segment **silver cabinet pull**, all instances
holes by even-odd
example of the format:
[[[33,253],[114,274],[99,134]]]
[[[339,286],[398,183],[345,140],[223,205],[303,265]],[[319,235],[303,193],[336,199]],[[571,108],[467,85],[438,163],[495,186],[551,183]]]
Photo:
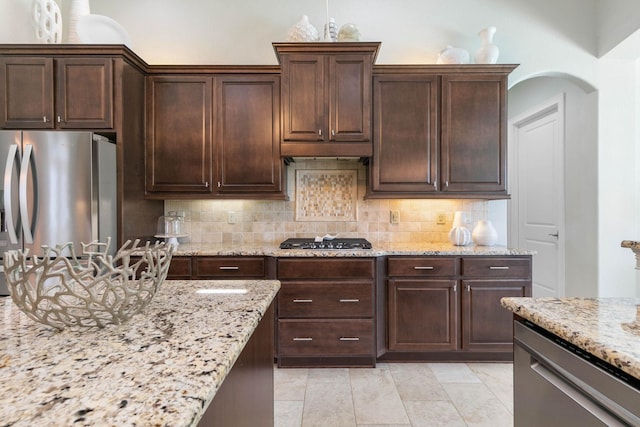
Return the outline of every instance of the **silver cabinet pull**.
[[[43,116],[43,122],[46,123],[48,122],[48,120],[46,116]]]
[[[361,301],[358,299],[340,299],[339,302],[342,303],[358,303]]]
[[[432,266],[415,266],[414,269],[417,270],[434,270],[434,267]]]
[[[239,267],[237,266],[221,266],[220,265],[219,270],[239,270]]]
[[[205,182],[205,188],[208,188],[209,186],[209,182],[207,182],[209,181]]]
[[[334,137],[335,137],[335,130],[332,129],[331,132],[331,136]]]
[[[453,292],[456,293],[457,291],[457,285],[454,285],[453,288]]]
[[[62,123],[63,121],[60,115],[57,116],[57,121],[58,123]]]
[[[314,339],[311,337],[295,337],[291,340],[296,341],[311,341]]]
[[[509,266],[490,266],[489,269],[494,270],[509,270]]]
[[[318,136],[322,137],[322,129],[319,129],[318,132]]]
[[[313,300],[311,299],[293,299],[293,302],[296,303],[312,303]]]
[[[361,339],[358,337],[340,337],[339,340],[342,341],[358,341]]]

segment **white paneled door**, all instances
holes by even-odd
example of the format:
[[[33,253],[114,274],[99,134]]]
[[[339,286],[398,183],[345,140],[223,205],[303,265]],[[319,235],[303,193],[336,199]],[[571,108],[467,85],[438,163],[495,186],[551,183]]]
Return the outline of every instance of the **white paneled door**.
[[[564,96],[559,95],[540,106],[515,118],[510,121],[510,190],[512,197],[510,208],[510,241],[513,246],[533,250],[537,252],[533,259],[533,297],[564,296],[564,115]]]

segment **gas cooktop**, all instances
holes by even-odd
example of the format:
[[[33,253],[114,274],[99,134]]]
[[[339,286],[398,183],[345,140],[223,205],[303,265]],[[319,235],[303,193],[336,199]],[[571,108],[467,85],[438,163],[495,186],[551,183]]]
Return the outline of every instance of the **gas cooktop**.
[[[326,239],[304,238],[289,238],[280,244],[280,249],[308,249],[343,250],[366,249],[372,249],[372,244],[364,238],[340,238]]]

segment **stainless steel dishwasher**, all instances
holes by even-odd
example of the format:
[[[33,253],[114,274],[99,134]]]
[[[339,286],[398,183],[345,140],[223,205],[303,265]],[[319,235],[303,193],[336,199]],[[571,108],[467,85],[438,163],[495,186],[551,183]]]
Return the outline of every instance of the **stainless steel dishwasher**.
[[[515,320],[514,325],[514,423],[516,427],[551,426],[640,426],[640,381],[605,362],[527,321]]]

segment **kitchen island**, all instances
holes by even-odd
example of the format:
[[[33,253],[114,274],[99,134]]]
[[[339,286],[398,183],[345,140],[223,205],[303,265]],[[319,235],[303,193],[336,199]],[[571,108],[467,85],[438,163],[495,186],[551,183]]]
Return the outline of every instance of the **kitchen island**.
[[[504,298],[500,301],[504,307],[514,313],[514,411],[515,423],[520,426],[539,425],[640,425],[640,300],[629,298]]]
[[[260,356],[268,361],[267,369],[260,368],[253,385],[256,395],[261,389],[260,379],[271,383],[267,399],[272,417],[273,381],[273,314],[271,305],[281,285],[276,280],[236,280],[214,281],[167,281],[146,309],[124,324],[83,331],[65,330],[60,332],[34,322],[23,314],[8,297],[0,300],[0,426],[104,425],[123,426],[145,425],[196,426],[202,420],[218,420],[220,414],[212,413],[217,400],[224,398],[223,407],[230,409],[229,399],[222,394],[241,359],[257,335],[256,329],[265,330],[266,337],[260,340],[268,348]]]

